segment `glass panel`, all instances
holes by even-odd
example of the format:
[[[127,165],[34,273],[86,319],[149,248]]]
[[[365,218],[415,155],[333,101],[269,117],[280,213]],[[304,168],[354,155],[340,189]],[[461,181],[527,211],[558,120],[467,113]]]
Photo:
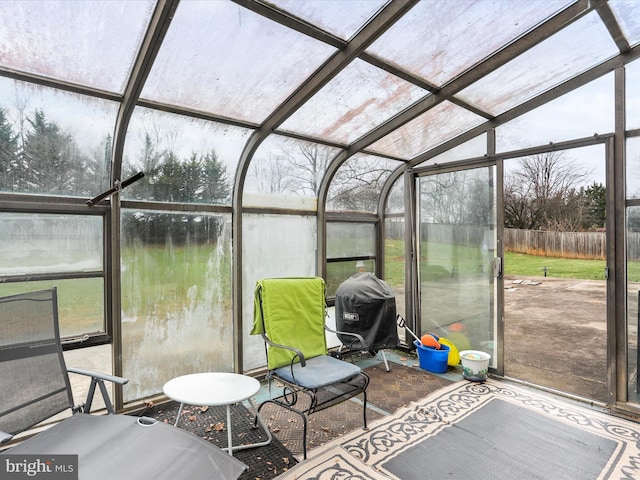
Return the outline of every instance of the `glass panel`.
[[[404,214],[405,210],[404,185],[404,178],[400,176],[395,182],[390,191],[386,201],[385,212],[387,214]]]
[[[118,108],[116,103],[7,79],[0,77],[0,191],[8,192],[84,196],[91,198],[108,188],[114,125]]]
[[[372,223],[327,222],[326,229],[326,239],[327,259],[349,259],[344,261],[328,261],[326,266],[327,270],[327,294],[330,298],[335,295],[335,291],[341,283],[353,274],[360,271],[366,271],[375,273],[375,260],[367,257],[372,257],[376,255],[376,226]]]
[[[16,294],[42,290],[57,287],[58,301],[59,325],[61,337],[80,337],[86,334],[105,333],[104,310],[104,278],[77,278],[75,279],[64,279],[7,283],[0,283],[0,297]],[[99,370],[108,373],[112,372],[110,364],[108,370]]]
[[[339,143],[348,144],[353,142],[394,115],[430,93],[369,64],[356,59],[286,121],[282,124],[281,129],[325,139]]]
[[[204,111],[231,118],[260,123],[336,50],[332,47],[262,17],[232,2],[210,1],[188,1],[179,5],[142,93],[142,98]]]
[[[628,199],[640,199],[640,136],[626,139],[626,145],[627,149],[626,156],[626,194]]]
[[[404,217],[396,217],[390,218],[385,218],[384,279],[390,286],[395,293],[396,301],[396,311],[406,319],[405,302],[405,297],[406,293],[405,282],[405,226]],[[402,335],[401,340],[403,340],[406,333],[405,328],[401,328],[397,331]]]
[[[465,101],[494,115],[498,115],[550,88],[617,54],[617,47],[596,12],[592,12],[503,66],[493,71],[475,83],[460,92],[457,96]]]
[[[332,262],[327,263],[327,298],[335,297],[336,291],[340,285],[352,275],[358,272],[370,272],[375,273],[376,264],[374,259],[363,259],[365,260]]]
[[[0,213],[0,296],[39,290],[58,286],[60,329],[62,336],[74,336],[104,331],[104,278],[81,278],[62,280],[37,281],[39,275],[92,272],[103,272],[103,240],[102,217],[71,215],[7,213]],[[5,283],[11,276],[23,276],[33,278],[29,281]]]
[[[403,162],[399,162],[364,154],[358,154],[350,158],[340,166],[333,178],[328,191],[327,202],[327,209],[331,210],[376,212],[381,189],[392,171],[401,166]]]
[[[125,402],[160,393],[163,384],[170,378],[185,374],[206,371],[233,371],[233,350],[231,288],[231,215],[212,215],[124,209],[122,216],[122,308],[123,374],[131,380],[124,391]]]
[[[352,37],[387,1],[383,0],[351,0],[347,1],[341,0],[329,0],[305,2],[298,0],[271,0],[270,3],[299,17],[329,32],[346,40]]]
[[[609,4],[615,16],[621,24],[621,27],[624,34],[631,46],[634,46],[640,42],[640,3],[636,0],[610,0]]]
[[[125,178],[139,171],[146,173],[144,178],[123,190],[123,198],[186,203],[230,204],[233,185],[233,178],[242,149],[251,131],[247,129],[141,108],[137,108],[132,118],[125,147],[123,169]]]
[[[317,210],[317,199],[320,186],[327,167],[340,151],[339,149],[276,135],[272,135],[263,142],[253,157],[247,173],[243,197],[243,206],[274,207],[313,210]]]
[[[0,277],[16,275],[34,275],[50,273],[77,272],[101,272],[103,268],[103,242],[102,217],[70,215],[10,213],[0,213]]]
[[[112,374],[112,352],[111,345],[102,345],[93,347],[64,351],[65,364],[69,367],[73,367],[106,374]],[[86,402],[87,394],[91,383],[87,376],[70,374],[69,378],[71,383],[73,396],[75,405],[79,405]],[[104,402],[101,394],[96,394],[92,405],[91,412],[105,408]],[[115,403],[112,382],[104,382],[113,405]]]
[[[369,150],[409,160],[430,149],[482,123],[484,119],[450,102],[443,102],[399,128],[368,147]]]
[[[605,220],[605,146],[599,145],[585,149],[547,153],[523,158],[516,162],[505,162],[504,197],[504,293],[505,315],[504,372],[506,376],[602,402],[607,400],[607,342],[594,342],[593,338],[603,338],[607,331],[607,282],[605,278],[606,254],[606,235],[602,230]],[[570,339],[573,344],[590,345],[588,354],[568,355],[565,348],[555,352],[545,351],[543,356],[534,339],[550,335],[558,339]]]
[[[419,200],[419,261],[421,314],[419,336],[430,331],[448,339],[460,350],[475,349],[486,351],[492,355],[492,365],[496,367],[495,350],[495,285],[493,273],[496,239],[494,185],[495,167],[489,167],[420,177],[418,182]]]
[[[81,0],[3,0],[0,21],[0,64],[5,67],[118,93],[122,93],[155,6],[155,1],[149,0],[130,1],[126,0],[87,1]]]
[[[636,129],[640,128],[640,59],[626,66],[626,129]]]
[[[385,209],[384,258],[384,279],[392,289],[396,298],[396,307],[397,313],[407,318],[405,298],[406,294],[405,273],[405,221],[404,176],[400,176],[394,183],[387,198]],[[405,328],[398,328],[398,334],[401,342],[407,342],[407,333]]]
[[[483,156],[487,153],[487,137],[485,133],[479,136],[447,151],[441,154],[431,158],[424,163],[419,165],[423,165],[428,162],[430,164],[443,164],[473,158],[477,158]]]
[[[254,292],[256,282],[264,278],[313,276],[317,275],[316,262],[317,240],[317,218],[312,216],[263,215],[243,214],[243,220],[242,271],[243,279],[243,362],[245,371],[266,366],[264,343],[260,335],[249,335],[253,324]]]
[[[326,228],[327,246],[327,258],[331,259],[357,257],[374,256],[376,252],[375,225],[370,223],[327,222]]]
[[[566,0],[549,0],[542,2],[532,2],[527,0],[495,1],[469,1],[457,4],[456,8],[452,8],[449,0],[419,2],[386,33],[377,40],[367,51],[410,71],[439,86],[454,78],[477,62],[503,47],[558,10],[571,2]],[[406,48],[411,45],[421,48]]]
[[[627,252],[627,287],[628,297],[627,301],[628,307],[627,329],[628,349],[628,398],[630,402],[640,404],[640,376],[638,372],[640,361],[639,337],[640,333],[640,206],[627,207],[627,230],[626,234]]]
[[[600,134],[610,133],[614,131],[614,102],[613,74],[609,74],[513,120],[496,128],[496,149],[501,152],[520,149],[528,147],[563,141]]]

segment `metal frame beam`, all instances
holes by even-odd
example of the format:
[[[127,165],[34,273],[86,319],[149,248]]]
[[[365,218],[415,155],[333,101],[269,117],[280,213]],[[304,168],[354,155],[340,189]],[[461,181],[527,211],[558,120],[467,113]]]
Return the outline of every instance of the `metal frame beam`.
[[[120,180],[124,146],[128,125],[140,94],[180,0],[159,0],[157,4],[131,72],[116,120],[112,158],[112,184]],[[120,194],[117,193],[111,197],[109,204],[106,245],[107,264],[110,268],[106,270],[107,298],[107,321],[111,321],[113,334],[113,374],[121,377],[123,372],[122,357],[121,300],[121,286],[120,217],[121,213]],[[121,385],[116,385],[114,402],[117,410],[123,407],[123,393]]]
[[[253,156],[263,141],[280,125],[360,54],[417,3],[418,0],[408,0],[400,1],[394,0],[388,4],[374,17],[340,50],[330,58],[266,119],[257,131],[249,138],[242,152],[235,178],[233,194],[233,265],[233,284],[234,326],[234,349],[237,353],[234,363],[234,371],[242,371],[243,365],[242,338],[243,334],[242,321],[242,289],[243,281],[241,272],[242,258],[242,194],[248,166]],[[326,252],[323,239],[318,248],[318,269],[324,271],[324,257]],[[318,238],[324,238],[324,217],[319,205],[318,220]],[[327,183],[322,180],[321,193],[326,191]]]

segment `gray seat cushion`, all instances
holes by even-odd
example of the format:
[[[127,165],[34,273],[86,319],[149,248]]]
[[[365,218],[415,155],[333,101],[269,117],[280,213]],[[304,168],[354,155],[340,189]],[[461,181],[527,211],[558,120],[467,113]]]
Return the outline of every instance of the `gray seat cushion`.
[[[319,388],[350,379],[361,372],[361,368],[351,363],[340,360],[330,356],[318,356],[306,361],[306,366],[302,367],[300,363],[294,364],[293,370],[291,366],[279,367],[275,372],[277,376],[288,382],[299,385],[305,388],[312,389]]]

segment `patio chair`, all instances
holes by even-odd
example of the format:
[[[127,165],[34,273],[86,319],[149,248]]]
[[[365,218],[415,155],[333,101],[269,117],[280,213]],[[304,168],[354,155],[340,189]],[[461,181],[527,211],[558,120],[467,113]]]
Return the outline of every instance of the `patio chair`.
[[[368,375],[359,367],[329,355],[325,333],[326,304],[324,279],[316,277],[298,278],[270,278],[257,282],[254,298],[254,322],[251,334],[260,334],[264,338],[267,356],[269,387],[271,391],[271,379],[278,379],[284,386],[282,395],[267,400],[259,405],[258,412],[268,403],[276,404],[300,415],[303,422],[303,455],[306,460],[307,415],[328,408],[362,393],[363,399],[363,427],[368,427],[366,418]],[[308,402],[302,401],[298,405],[298,396],[301,392],[307,397]]]
[[[9,447],[0,453],[0,478],[5,464],[11,463],[9,458],[31,458],[35,455],[42,456],[42,464],[54,462],[67,455],[76,458],[76,466],[79,479],[216,478],[235,480],[248,467],[213,445],[183,430],[158,422],[150,418],[115,414],[104,381],[125,385],[128,380],[119,377],[66,368],[58,327],[57,290],[51,289],[0,298],[0,444]],[[74,406],[68,371],[91,377],[91,383],[85,404]],[[91,415],[90,411],[96,386],[100,388],[108,415]],[[32,437],[28,431],[34,426],[47,427],[43,422],[69,409],[71,414]],[[23,433],[20,437],[9,443],[17,435]]]

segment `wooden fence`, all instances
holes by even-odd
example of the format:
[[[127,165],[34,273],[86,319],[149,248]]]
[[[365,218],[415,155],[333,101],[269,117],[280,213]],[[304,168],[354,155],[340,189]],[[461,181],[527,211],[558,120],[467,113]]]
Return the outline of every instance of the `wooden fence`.
[[[585,259],[597,259],[604,260],[606,256],[606,232],[565,232],[511,229],[504,229],[504,245],[505,251],[551,257]],[[493,233],[483,227],[472,225],[458,225],[429,224],[423,223],[420,229],[420,235],[421,241],[426,241],[480,247],[486,243],[486,236]],[[627,232],[627,260],[640,260],[640,232]],[[404,238],[404,225],[399,222],[397,224],[387,225],[387,238]]]
[[[504,244],[507,251],[537,255],[566,258],[593,259],[605,260],[606,256],[606,232],[565,232],[543,231],[512,229],[504,229]],[[627,232],[627,259],[635,261],[640,260],[640,232]]]
[[[606,259],[606,234],[602,232],[565,232],[510,229],[504,229],[504,240],[505,250],[513,252],[552,257],[586,259]]]

